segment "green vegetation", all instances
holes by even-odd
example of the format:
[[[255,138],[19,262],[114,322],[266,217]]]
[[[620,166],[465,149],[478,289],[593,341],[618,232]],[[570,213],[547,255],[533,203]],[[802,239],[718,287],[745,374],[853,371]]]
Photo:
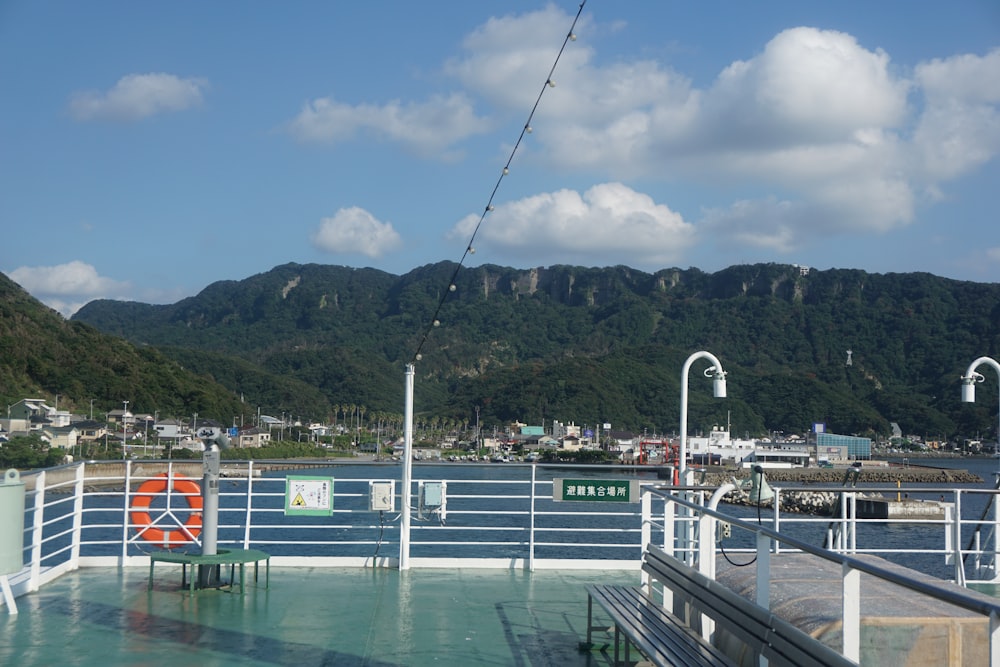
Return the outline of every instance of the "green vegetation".
[[[550,426],[553,420],[589,426],[609,421],[614,429],[668,433],[678,430],[682,364],[691,353],[704,348],[719,356],[729,374],[729,398],[715,401],[697,363],[690,374],[689,427],[693,433],[731,422],[735,436],[801,432],[822,421],[834,432],[888,437],[892,421],[906,433],[932,438],[995,437],[997,377],[988,371],[976,405],[960,403],[958,379],[975,357],[1000,355],[1000,285],[955,281],[924,274],[870,274],[857,270],[800,271],[798,267],[774,264],[736,266],[710,275],[696,269],[667,269],[650,274],[624,267],[600,269],[566,266],[527,270],[493,266],[460,269],[453,292],[447,288],[457,265],[445,262],[418,268],[400,277],[370,269],[288,264],[244,280],[215,283],[193,298],[163,306],[107,301],[91,302],[68,323],[8,282],[0,284],[0,391],[9,402],[27,396],[60,394],[60,403],[82,411],[91,398],[105,411],[128,399],[135,410],[250,422],[257,412],[349,426],[397,431],[402,415],[404,371],[427,334],[416,369],[415,413],[418,431],[467,433],[478,422],[486,433],[515,421]],[[435,313],[442,326],[429,328]]]
[[[0,470],[5,470],[9,468],[26,469],[34,469],[51,467],[62,463],[63,452],[59,449],[49,449],[48,444],[35,434],[30,436],[14,436],[0,448]]]

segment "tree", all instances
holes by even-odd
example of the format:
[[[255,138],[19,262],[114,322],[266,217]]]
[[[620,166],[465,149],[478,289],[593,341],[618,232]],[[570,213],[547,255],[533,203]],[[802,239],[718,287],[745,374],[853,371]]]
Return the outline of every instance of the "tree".
[[[28,435],[26,436],[14,436],[0,447],[0,468],[34,469],[50,467],[60,464],[65,454],[60,448],[52,449],[39,435]]]

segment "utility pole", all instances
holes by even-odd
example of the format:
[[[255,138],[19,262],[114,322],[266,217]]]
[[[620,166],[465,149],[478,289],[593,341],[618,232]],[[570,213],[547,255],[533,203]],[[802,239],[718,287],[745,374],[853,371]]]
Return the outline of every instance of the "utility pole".
[[[124,406],[122,418],[122,458],[125,459],[126,457],[126,447],[127,425],[127,413],[128,415],[127,406],[130,401],[124,400],[123,403]]]

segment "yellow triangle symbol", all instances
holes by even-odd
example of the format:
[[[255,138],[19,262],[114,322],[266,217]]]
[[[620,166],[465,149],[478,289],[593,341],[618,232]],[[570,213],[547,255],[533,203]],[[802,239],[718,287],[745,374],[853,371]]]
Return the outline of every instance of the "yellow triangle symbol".
[[[293,500],[291,504],[293,506],[305,506],[306,503],[301,494],[298,494]]]

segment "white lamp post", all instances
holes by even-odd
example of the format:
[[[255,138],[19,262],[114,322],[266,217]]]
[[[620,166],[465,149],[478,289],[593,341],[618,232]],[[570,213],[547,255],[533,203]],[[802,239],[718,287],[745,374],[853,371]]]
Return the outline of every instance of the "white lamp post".
[[[708,359],[713,365],[704,371],[705,377],[713,377],[713,390],[715,398],[725,398],[727,394],[725,373],[718,358],[709,352],[705,351],[700,351],[691,355],[685,363],[682,370],[681,385],[680,425],[679,476],[679,482],[685,486],[689,486],[687,462],[687,423],[688,401],[688,377],[691,366],[697,359]]]
[[[980,357],[971,363],[967,371],[966,375],[961,378],[962,384],[962,401],[968,403],[975,403],[975,385],[985,380],[985,376],[975,371],[976,368],[984,363],[993,367],[1000,377],[1000,363],[989,357]],[[998,409],[998,429],[997,433],[998,445],[1000,448],[1000,409]]]

